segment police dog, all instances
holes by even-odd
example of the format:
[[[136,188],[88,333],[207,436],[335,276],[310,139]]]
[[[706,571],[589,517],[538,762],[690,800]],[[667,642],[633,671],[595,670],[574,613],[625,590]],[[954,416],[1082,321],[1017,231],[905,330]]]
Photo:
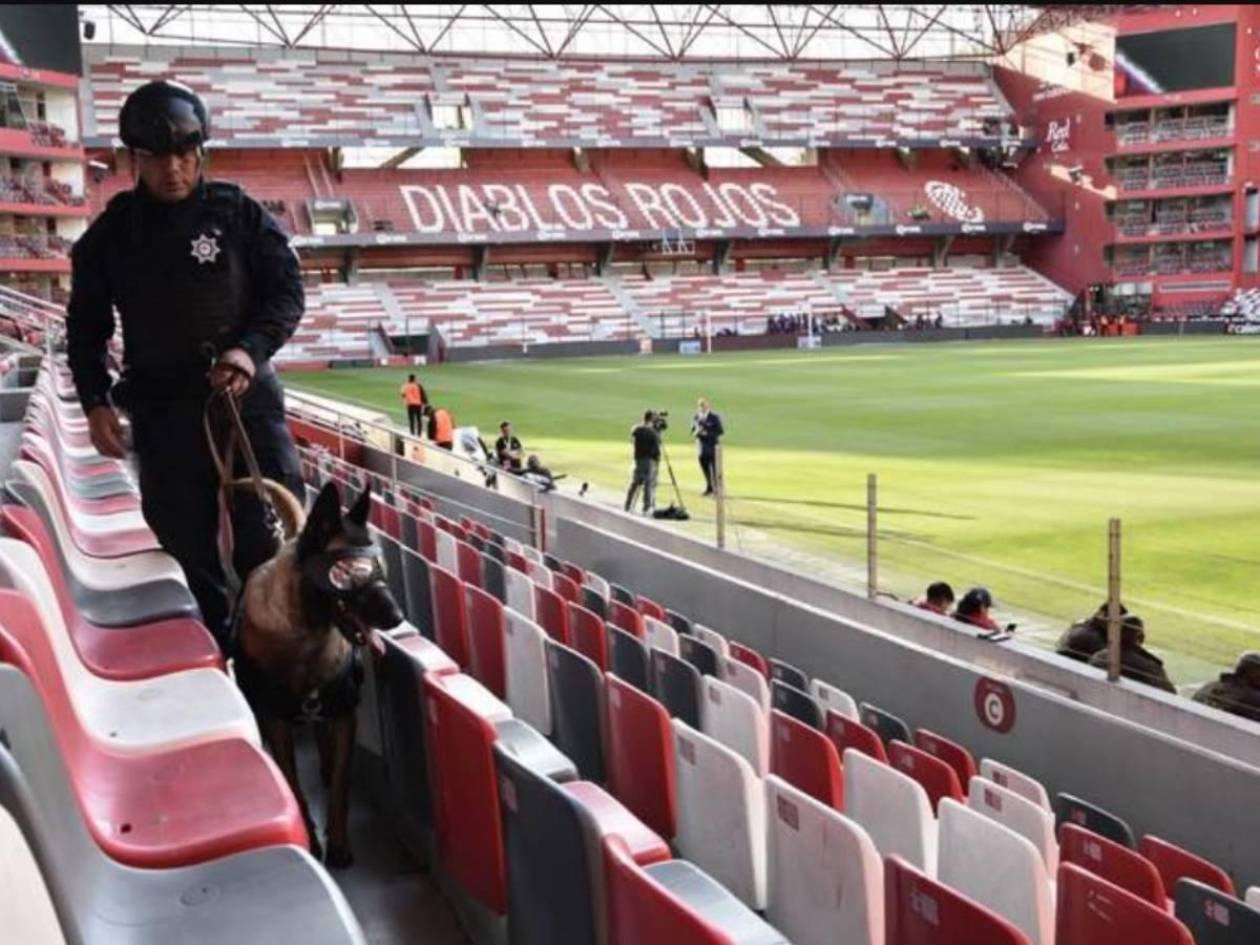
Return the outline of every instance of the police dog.
[[[329,482],[320,493],[299,535],[248,577],[240,607],[235,666],[237,681],[259,720],[264,739],[297,798],[310,835],[312,853],[319,858],[320,846],[297,775],[293,731],[299,721],[315,721],[323,775],[328,788],[324,861],[331,867],[348,867],[353,862],[348,833],[349,781],[362,670],[359,650],[368,644],[383,649],[375,631],[393,628],[405,619],[386,582],[378,549],[367,528],[370,486],[343,517],[337,485]]]

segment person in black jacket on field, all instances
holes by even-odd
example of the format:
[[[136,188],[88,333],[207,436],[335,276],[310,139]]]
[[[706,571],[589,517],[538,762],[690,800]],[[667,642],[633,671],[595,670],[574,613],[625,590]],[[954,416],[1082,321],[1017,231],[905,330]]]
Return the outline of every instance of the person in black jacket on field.
[[[304,295],[297,258],[276,221],[236,185],[204,179],[204,146],[210,132],[207,108],[192,89],[161,79],[141,86],[128,97],[119,116],[119,131],[139,176],[135,187],[114,197],[72,249],[72,293],[67,310],[67,356],[94,447],[104,455],[122,459],[127,453],[118,408],[130,416],[134,451],[138,455],[143,515],[164,549],[182,566],[208,629],[226,647],[229,594],[218,546],[218,478],[203,428],[204,410],[212,390],[226,390],[239,397],[241,415],[263,475],[304,496],[299,461],[285,419],[283,391],[269,360],[293,333],[304,311]],[[238,492],[233,503],[234,567],[241,579],[274,552],[274,539],[255,496]],[[114,385],[107,368],[107,345],[115,330],[114,309],[120,315],[124,349],[122,379]]]
[[[717,485],[716,460],[716,451],[721,437],[725,432],[720,416],[712,410],[707,399],[703,398],[698,400],[697,411],[693,418],[691,434],[697,440],[699,464],[707,484],[703,496],[714,496]]]

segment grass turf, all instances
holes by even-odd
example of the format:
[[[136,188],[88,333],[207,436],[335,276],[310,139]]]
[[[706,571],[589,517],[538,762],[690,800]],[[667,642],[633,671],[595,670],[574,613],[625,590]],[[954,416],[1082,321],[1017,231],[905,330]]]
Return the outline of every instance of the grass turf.
[[[933,579],[990,586],[1000,612],[1021,612],[1024,631],[1049,643],[1063,624],[1092,610],[1106,595],[1106,520],[1117,515],[1124,524],[1124,599],[1147,623],[1148,643],[1167,657],[1174,680],[1186,684],[1203,679],[1247,648],[1260,648],[1260,609],[1252,597],[1260,554],[1260,410],[1260,338],[1137,339],[871,346],[695,357],[659,356],[446,365],[420,371],[430,395],[492,441],[499,419],[511,418],[528,449],[573,479],[588,479],[606,497],[620,496],[630,472],[628,431],[646,406],[670,409],[673,422],[667,440],[689,507],[710,516],[687,430],[696,395],[708,395],[726,424],[725,463],[736,544],[815,571],[863,561],[866,473],[880,476],[881,586],[905,598]],[[285,375],[291,386],[404,415],[398,390],[406,371],[374,368]]]

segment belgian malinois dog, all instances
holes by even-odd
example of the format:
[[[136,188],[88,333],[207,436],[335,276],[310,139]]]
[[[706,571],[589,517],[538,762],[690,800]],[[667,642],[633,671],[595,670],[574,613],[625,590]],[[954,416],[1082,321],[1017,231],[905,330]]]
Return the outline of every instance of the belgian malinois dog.
[[[348,514],[342,515],[338,488],[331,482],[322,489],[299,535],[249,576],[240,605],[235,668],[238,683],[257,716],[268,748],[291,786],[307,824],[313,855],[320,857],[320,845],[297,774],[294,745],[294,726],[301,721],[315,722],[321,769],[328,791],[324,861],[329,867],[348,867],[353,861],[348,832],[349,782],[362,671],[359,649],[365,645],[381,646],[375,633],[399,625],[404,618],[387,585],[379,551],[369,532],[370,487],[364,491]]]

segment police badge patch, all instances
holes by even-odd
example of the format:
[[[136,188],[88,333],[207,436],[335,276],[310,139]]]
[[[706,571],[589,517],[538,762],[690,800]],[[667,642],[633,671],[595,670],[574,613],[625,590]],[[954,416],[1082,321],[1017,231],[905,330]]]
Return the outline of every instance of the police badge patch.
[[[194,238],[191,243],[191,256],[200,264],[213,264],[221,251],[215,236],[203,234]]]

